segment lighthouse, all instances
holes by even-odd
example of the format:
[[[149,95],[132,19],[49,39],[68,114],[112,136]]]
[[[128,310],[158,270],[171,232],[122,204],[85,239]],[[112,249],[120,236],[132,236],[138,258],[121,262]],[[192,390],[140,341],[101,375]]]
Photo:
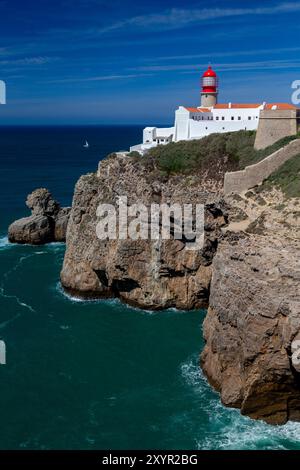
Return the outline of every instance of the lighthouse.
[[[213,71],[211,66],[210,65],[206,71],[203,74],[201,82],[202,87],[201,94],[201,107],[206,108],[214,107],[217,103],[218,89],[218,79],[216,73]]]
[[[130,151],[137,151],[142,155],[152,148],[157,146],[179,141],[200,139],[211,134],[243,131],[258,131],[256,138],[256,148],[264,148],[267,144],[270,145],[280,138],[289,135],[295,135],[297,131],[296,125],[300,118],[300,109],[288,103],[269,103],[263,102],[249,103],[218,103],[218,78],[216,73],[210,65],[201,77],[201,106],[179,106],[175,113],[174,126],[165,128],[146,127],[143,132],[143,143],[130,147]]]

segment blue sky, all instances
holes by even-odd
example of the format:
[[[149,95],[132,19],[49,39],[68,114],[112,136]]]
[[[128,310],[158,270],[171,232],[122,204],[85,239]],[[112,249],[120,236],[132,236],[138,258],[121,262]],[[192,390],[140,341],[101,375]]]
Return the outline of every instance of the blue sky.
[[[0,107],[0,123],[33,124],[63,124],[172,123],[175,108],[179,105],[199,105],[199,79],[208,62],[212,63],[219,76],[220,84],[219,102],[291,101],[291,81],[300,79],[300,1],[239,1],[235,0],[185,1],[154,0],[148,1],[110,0],[0,0],[0,78],[7,83],[7,105]]]

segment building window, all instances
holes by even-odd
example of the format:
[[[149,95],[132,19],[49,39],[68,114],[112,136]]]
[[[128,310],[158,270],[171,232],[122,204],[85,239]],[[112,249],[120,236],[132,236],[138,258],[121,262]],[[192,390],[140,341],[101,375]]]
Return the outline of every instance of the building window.
[[[251,120],[251,116],[248,116],[248,120]]]
[[[241,116],[238,116],[238,120],[241,120]]]
[[[225,118],[226,117],[222,116],[222,120],[225,120]]]
[[[234,120],[234,116],[231,116],[231,120]]]
[[[209,127],[205,127],[206,131],[208,128]]]
[[[216,116],[216,120],[219,120],[219,116]]]

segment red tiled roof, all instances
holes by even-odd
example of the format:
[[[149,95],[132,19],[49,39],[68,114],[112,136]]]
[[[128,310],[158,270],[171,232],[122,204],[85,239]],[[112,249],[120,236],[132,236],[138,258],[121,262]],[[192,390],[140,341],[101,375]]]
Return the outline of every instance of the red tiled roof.
[[[235,109],[248,108],[246,109],[253,108],[257,108],[262,105],[260,104],[255,103],[255,104],[244,103],[240,103],[236,104],[237,103],[231,103],[231,107],[229,107],[229,103],[225,103],[223,104],[217,104],[213,107],[216,109]]]
[[[231,105],[229,108],[229,103],[220,103],[213,106],[213,109],[252,109],[261,107],[264,103],[231,103]],[[270,110],[274,106],[276,106],[278,110],[295,110],[300,109],[295,106],[291,104],[287,103],[268,103],[264,105],[264,109]],[[211,112],[211,109],[207,108],[185,107],[186,110],[193,113],[198,113]]]
[[[229,108],[229,103],[226,103],[222,104],[216,104],[213,109],[242,109],[257,108],[263,105],[263,103],[233,103],[231,104],[231,108]],[[293,110],[298,109],[297,107],[291,104],[287,103],[266,103],[264,109],[272,109],[273,106],[277,106],[277,109],[282,110]]]
[[[200,108],[190,107],[186,107],[184,108],[190,112],[194,112],[193,113],[197,112],[201,112],[201,113],[205,112],[209,112],[212,111],[208,108]]]
[[[300,109],[295,106],[291,104],[287,103],[268,103],[267,105],[266,103],[265,109],[272,109],[273,106],[277,106],[277,109],[282,110],[295,110]]]

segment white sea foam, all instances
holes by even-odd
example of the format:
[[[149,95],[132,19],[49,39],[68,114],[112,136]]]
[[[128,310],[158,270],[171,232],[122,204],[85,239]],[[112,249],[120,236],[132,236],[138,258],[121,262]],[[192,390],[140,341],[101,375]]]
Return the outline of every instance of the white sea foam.
[[[15,295],[6,294],[3,287],[0,287],[0,296],[7,299],[14,299],[17,303],[20,306],[29,310],[33,313],[35,313],[35,312],[34,308],[30,305],[26,303],[19,299],[19,297]]]
[[[113,307],[120,307],[138,311],[138,312],[150,314],[156,314],[157,312],[155,311],[143,310],[129,305],[121,302],[121,300],[117,298],[82,298],[74,296],[69,293],[62,287],[61,282],[56,282],[55,289],[58,294],[64,297],[73,303],[90,304],[102,304],[109,305]]]
[[[12,268],[3,274],[2,281],[0,287],[0,294],[3,298],[10,299],[14,299],[17,303],[20,306],[29,310],[33,313],[35,313],[35,311],[33,307],[22,300],[16,295],[12,294],[7,294],[5,291],[5,282],[13,272],[14,272],[21,266],[24,261],[33,256],[38,255],[44,254],[43,250],[38,252],[36,252],[21,256]]]
[[[292,445],[300,449],[300,423],[290,422],[282,426],[272,426],[260,421],[253,420],[240,414],[239,410],[227,408],[222,405],[219,395],[213,392],[207,382],[199,366],[199,357],[195,356],[181,366],[181,373],[184,380],[199,397],[199,402],[202,411],[208,415],[209,419],[208,427],[205,433],[199,431],[199,436],[195,435],[196,445],[198,449],[231,449],[240,450],[247,449],[251,450],[258,449],[288,449]]]
[[[5,235],[1,236],[0,237],[0,250],[19,247],[29,247],[34,249],[39,247],[38,245],[36,246],[29,244],[21,244],[13,243],[9,242],[8,237]],[[53,242],[42,245],[42,246],[48,250],[56,252],[62,252],[65,247],[65,243],[63,242]],[[43,249],[42,253],[46,253],[45,249],[44,251]],[[35,253],[39,254],[41,253],[37,252]]]
[[[2,322],[1,324],[0,322],[0,329],[3,329],[8,325],[17,319],[22,315],[18,313],[18,314],[11,318],[7,320]]]
[[[3,236],[1,237],[0,238],[0,250],[4,250],[12,247],[15,246],[14,244],[10,243],[7,236]]]
[[[38,251],[40,252],[35,252],[27,254],[28,255],[21,256],[14,266],[3,275],[3,279],[7,279],[9,276],[11,274],[17,270],[22,264],[23,262],[32,257],[38,255],[38,256],[45,253],[44,251]],[[3,286],[3,283],[2,284]]]
[[[65,248],[65,243],[63,242],[52,242],[44,245],[48,250],[53,252],[55,253],[59,252],[63,253],[63,252]]]
[[[62,296],[67,299],[73,303],[90,304],[97,303],[101,304],[102,303],[110,304],[111,305],[115,305],[118,303],[118,299],[113,298],[111,299],[96,299],[90,298],[92,299],[86,298],[82,298],[74,296],[73,296],[65,290],[62,286],[61,282],[57,282],[55,286],[55,291],[61,296]]]

